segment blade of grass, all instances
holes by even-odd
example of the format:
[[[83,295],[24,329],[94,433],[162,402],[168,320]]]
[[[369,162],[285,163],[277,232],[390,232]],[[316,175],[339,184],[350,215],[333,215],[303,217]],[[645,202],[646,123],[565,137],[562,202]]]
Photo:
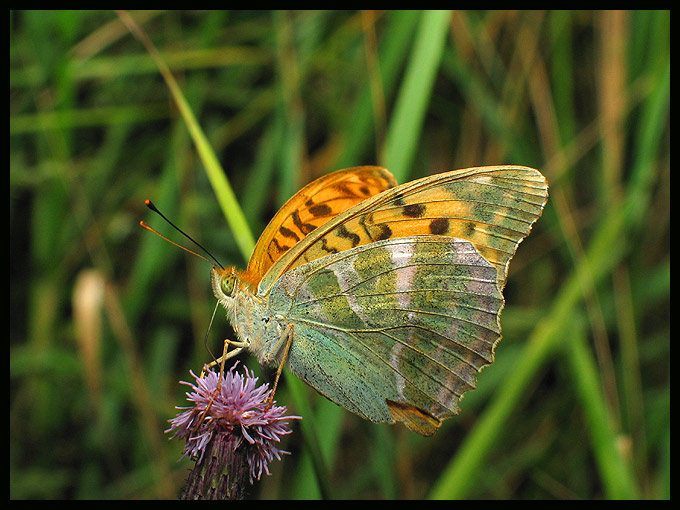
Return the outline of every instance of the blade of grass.
[[[648,77],[656,83],[648,98],[644,101],[641,119],[637,127],[635,142],[636,147],[634,161],[632,167],[631,181],[637,191],[634,197],[627,202],[626,216],[630,218],[635,228],[639,228],[646,217],[650,200],[649,188],[654,186],[657,175],[655,169],[656,153],[663,129],[668,129],[667,124],[670,119],[670,55],[668,55],[658,78],[652,76]]]
[[[601,388],[601,384],[597,366],[587,346],[583,322],[572,321],[565,324],[569,332],[569,341],[564,344],[569,364],[573,373],[578,395],[589,424],[587,428],[590,435],[591,443],[607,499],[634,499],[639,497],[630,462],[623,457],[621,450],[617,446],[618,435],[608,410],[608,406]]]
[[[379,54],[379,74],[383,89],[382,93],[385,98],[391,97],[398,75],[398,71],[401,69],[419,18],[409,11],[391,11],[386,13],[387,23],[383,37],[380,43]],[[361,93],[358,98],[352,115],[347,116],[346,139],[339,158],[335,164],[337,168],[344,168],[358,165],[372,138],[373,113],[374,109],[370,104],[374,100],[368,79]],[[370,161],[375,163],[375,158]]]
[[[220,206],[225,216],[239,248],[246,261],[254,248],[255,242],[244,215],[223,169],[206,136],[197,121],[179,86],[165,63],[160,56],[149,38],[125,11],[116,11],[121,20],[145,47],[158,67],[185,122],[197,149]]]
[[[422,12],[414,45],[389,125],[383,156],[384,164],[394,175],[398,182],[404,182],[414,158],[427,106],[446,42],[446,37],[450,19],[450,11],[433,11]]]

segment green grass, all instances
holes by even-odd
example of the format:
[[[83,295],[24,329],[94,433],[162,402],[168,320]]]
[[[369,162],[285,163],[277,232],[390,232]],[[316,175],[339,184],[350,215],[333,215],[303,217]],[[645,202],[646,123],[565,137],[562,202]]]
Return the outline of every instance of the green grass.
[[[353,165],[383,164],[402,182],[444,170],[488,164],[519,164],[538,167],[550,181],[550,198],[544,214],[511,263],[497,361],[479,375],[478,388],[464,397],[461,414],[447,421],[433,438],[422,438],[401,427],[367,423],[324,399],[292,376],[285,376],[276,399],[304,417],[283,444],[292,454],[270,466],[273,474],[252,486],[252,498],[669,499],[670,495],[670,13],[666,11],[464,11],[442,12],[254,11],[210,12],[12,11],[10,25],[10,498],[95,499],[176,498],[192,463],[178,461],[182,445],[163,434],[177,407],[185,404],[183,381],[211,358],[203,342],[213,308],[208,266],[137,226],[140,218],[178,242],[180,237],[143,206],[147,197],[224,263],[244,267],[255,240],[279,205],[303,185],[323,173]],[[221,312],[209,332],[209,347],[215,353],[232,333]],[[255,359],[242,360],[260,373]]]

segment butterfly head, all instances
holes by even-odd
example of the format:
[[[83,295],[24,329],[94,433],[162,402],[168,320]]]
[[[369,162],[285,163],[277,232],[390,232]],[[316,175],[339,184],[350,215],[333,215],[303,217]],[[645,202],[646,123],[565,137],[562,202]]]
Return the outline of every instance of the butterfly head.
[[[211,270],[211,278],[213,293],[220,303],[228,310],[232,309],[235,297],[238,292],[252,291],[257,287],[257,283],[251,278],[247,272],[238,270],[234,267],[229,267],[225,268],[213,266]]]
[[[238,275],[236,270],[234,267],[222,268],[213,266],[211,270],[211,278],[213,293],[220,303],[228,310],[232,308],[235,290],[238,286]]]

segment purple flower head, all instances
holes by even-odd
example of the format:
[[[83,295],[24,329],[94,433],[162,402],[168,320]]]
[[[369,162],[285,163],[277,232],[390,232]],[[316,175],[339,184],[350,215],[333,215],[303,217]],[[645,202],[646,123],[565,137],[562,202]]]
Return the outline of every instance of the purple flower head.
[[[199,487],[195,489],[198,494],[205,494],[203,487],[206,482],[216,484],[220,493],[219,484],[229,483],[247,475],[250,483],[255,479],[259,480],[263,472],[269,475],[268,463],[275,458],[281,460],[281,454],[290,453],[277,448],[281,436],[291,433],[287,420],[301,418],[297,416],[285,416],[286,408],[269,402],[271,395],[268,384],[257,387],[257,379],[246,367],[244,376],[235,370],[235,364],[223,377],[220,385],[220,372],[210,370],[200,377],[191,372],[197,384],[181,382],[193,388],[186,396],[193,404],[175,417],[169,421],[172,426],[165,432],[174,432],[173,438],[186,439],[185,449],[182,458],[188,456],[197,461],[196,469]],[[226,494],[230,494],[231,488],[226,488]],[[226,471],[226,482],[222,473]]]

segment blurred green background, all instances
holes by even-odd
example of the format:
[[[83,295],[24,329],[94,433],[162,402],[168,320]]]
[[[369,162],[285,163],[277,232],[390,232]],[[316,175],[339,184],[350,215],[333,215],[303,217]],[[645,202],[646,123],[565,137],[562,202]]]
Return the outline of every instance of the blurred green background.
[[[544,214],[511,263],[497,362],[480,374],[478,388],[464,397],[461,414],[446,422],[433,438],[422,438],[400,426],[370,424],[335,406],[289,376],[283,381],[276,400],[305,417],[283,444],[291,453],[249,491],[252,498],[388,498],[581,499],[670,498],[670,37],[669,11],[408,11],[203,12],[14,11],[10,21],[10,498],[176,498],[192,463],[178,460],[183,446],[163,433],[177,406],[185,405],[183,381],[210,359],[203,342],[214,304],[207,263],[188,255],[139,227],[140,219],[187,245],[142,203],[148,198],[225,263],[245,267],[248,250],[278,207],[301,186],[324,173],[352,165],[381,164],[402,182],[441,171],[480,165],[517,164],[538,167],[550,181],[550,198]],[[176,101],[145,45],[130,32],[128,16],[147,35],[170,70],[186,103]],[[208,340],[214,353],[232,333],[220,311]],[[255,358],[241,359],[260,374]]]

